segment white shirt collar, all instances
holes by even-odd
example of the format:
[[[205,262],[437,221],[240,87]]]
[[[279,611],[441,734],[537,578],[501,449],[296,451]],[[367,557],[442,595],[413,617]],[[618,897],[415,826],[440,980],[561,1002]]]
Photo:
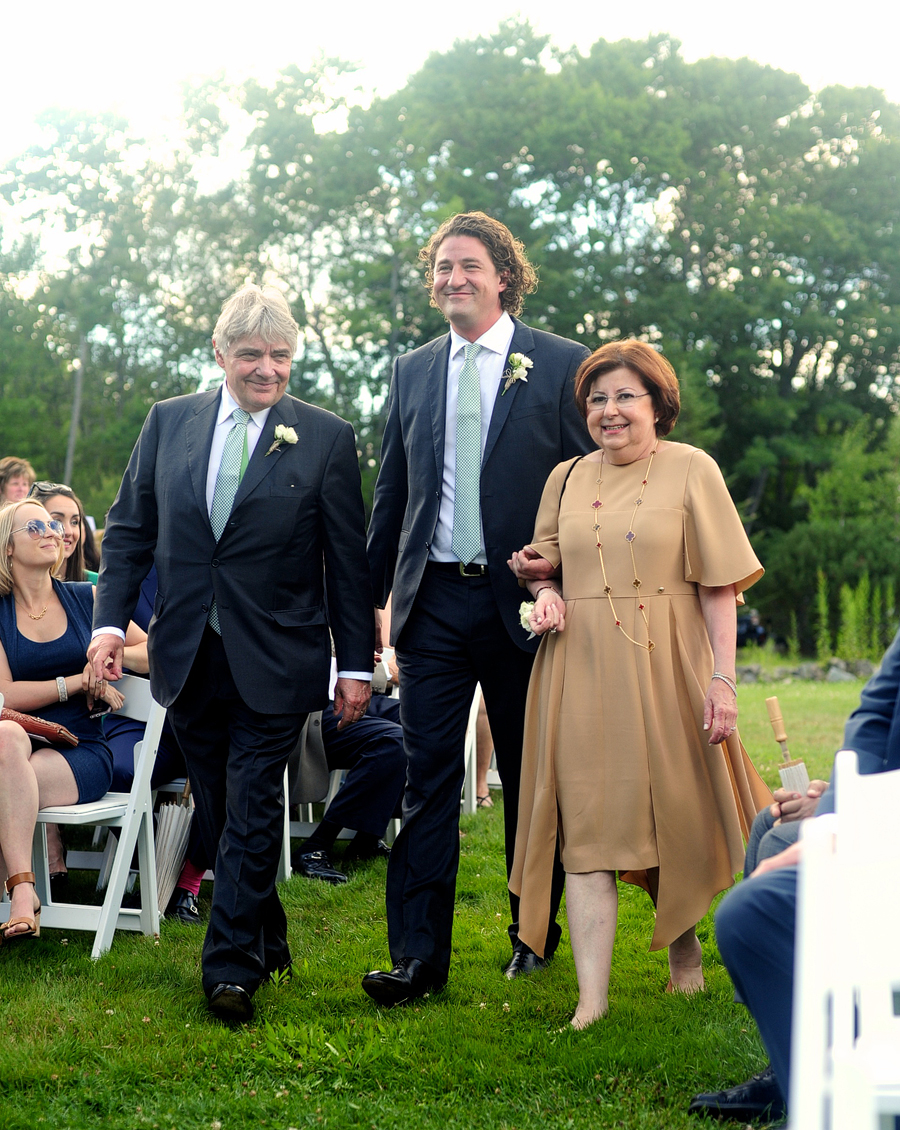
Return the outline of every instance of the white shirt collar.
[[[232,396],[224,379],[221,385],[221,394],[220,403],[217,415],[217,426],[232,417],[234,410],[241,407]],[[261,431],[264,426],[271,408],[266,408],[249,414],[251,420]]]
[[[512,338],[515,327],[509,314],[504,310],[495,323],[477,339],[476,343],[496,354],[504,354]],[[466,346],[472,343],[457,333],[451,326],[450,331],[451,342],[450,347],[450,356],[455,356]]]

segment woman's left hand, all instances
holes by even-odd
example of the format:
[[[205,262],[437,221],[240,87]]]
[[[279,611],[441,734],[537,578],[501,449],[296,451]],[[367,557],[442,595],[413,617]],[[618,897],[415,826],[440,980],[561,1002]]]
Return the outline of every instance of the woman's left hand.
[[[82,679],[82,687],[87,700],[88,709],[92,709],[97,700],[107,701],[113,710],[118,710],[124,702],[124,696],[106,679],[97,679],[91,662],[88,662],[84,669]]]
[[[709,745],[714,745],[724,741],[735,729],[738,715],[736,697],[733,691],[723,680],[716,678],[711,681],[704,703],[703,728],[710,731]]]

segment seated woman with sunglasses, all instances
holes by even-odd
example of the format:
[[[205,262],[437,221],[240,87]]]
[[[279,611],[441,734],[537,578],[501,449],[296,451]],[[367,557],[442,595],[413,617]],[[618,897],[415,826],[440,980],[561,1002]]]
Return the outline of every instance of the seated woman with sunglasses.
[[[42,739],[31,739],[17,722],[0,721],[0,853],[11,903],[9,920],[0,930],[0,941],[37,935],[39,908],[31,865],[32,840],[38,809],[47,805],[81,803],[100,798],[108,789],[112,775],[112,756],[100,733],[100,722],[91,716],[99,699],[116,710],[124,700],[113,685],[96,679],[84,657],[91,633],[94,588],[88,583],[62,583],[53,578],[63,556],[63,530],[39,502],[28,500],[3,505],[0,515],[0,611],[0,690],[8,707],[62,724],[80,740],[78,746],[51,746]],[[126,659],[131,669],[146,670],[146,635],[131,624],[126,639]]]

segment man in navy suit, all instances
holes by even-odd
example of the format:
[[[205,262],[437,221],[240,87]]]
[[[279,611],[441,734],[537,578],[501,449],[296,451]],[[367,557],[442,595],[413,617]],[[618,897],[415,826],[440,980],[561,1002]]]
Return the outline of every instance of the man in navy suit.
[[[285,915],[275,889],[283,820],[283,771],[307,714],[327,704],[332,635],[339,669],[334,705],[343,726],[363,716],[369,699],[374,637],[365,551],[364,517],[355,437],[349,423],[285,394],[299,330],[280,291],[248,285],[227,300],[214,331],[215,359],[226,375],[221,389],[156,403],[146,420],[107,522],[89,655],[97,672],[116,679],[121,671],[121,632],[137,602],[140,585],[155,560],[158,584],[148,643],[153,696],[165,707],[187,764],[204,844],[216,872],[213,900],[203,952],[203,984],[213,1013],[225,1020],[246,1021],[253,1016],[252,996],[264,977],[290,968]]]
[[[779,854],[763,860],[754,874],[736,887],[723,900],[716,915],[717,942],[723,958],[739,994],[754,1016],[769,1055],[781,1103],[766,1102],[767,1108],[779,1112],[785,1108],[789,1087],[798,864],[803,844],[796,841]],[[880,773],[900,768],[900,632],[885,653],[880,669],[863,688],[860,703],[846,722],[843,747],[857,752],[860,773]],[[764,1113],[757,1104],[764,1089],[756,1078],[734,1089],[696,1097],[690,1111],[743,1119]],[[816,816],[834,811],[834,781],[818,801]]]
[[[369,531],[369,558],[377,607],[383,607],[392,593],[392,636],[403,685],[401,711],[407,760],[404,826],[392,849],[387,881],[387,914],[392,970],[369,973],[363,989],[379,1004],[393,1005],[440,987],[447,981],[459,850],[458,823],[466,723],[476,684],[481,682],[503,788],[508,871],[514,850],[525,701],[537,640],[529,642],[517,613],[524,594],[507,564],[512,552],[529,543],[544,483],[555,465],[592,447],[573,400],[573,376],[588,350],[578,344],[526,326],[515,317],[538,281],[521,243],[499,222],[478,211],[445,221],[420,254],[434,304],[450,322],[450,333],[398,359],[394,368],[380,470]],[[505,971],[510,978],[544,964],[517,937],[518,900],[511,895],[513,957]],[[557,864],[547,954],[555,950],[560,931],[555,921],[564,875]]]

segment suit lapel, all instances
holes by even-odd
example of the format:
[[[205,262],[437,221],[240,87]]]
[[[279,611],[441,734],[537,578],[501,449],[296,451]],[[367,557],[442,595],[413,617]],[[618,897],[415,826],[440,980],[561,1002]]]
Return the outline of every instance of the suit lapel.
[[[293,428],[297,421],[297,415],[293,402],[285,395],[270,410],[264,427],[252,455],[235,497],[234,509],[254,490],[274,467],[284,451],[286,444],[267,455],[274,440],[275,427],[280,423]]]
[[[198,397],[194,413],[188,418],[185,428],[185,440],[189,473],[198,508],[207,527],[211,530],[206,495],[206,486],[212,438],[216,423],[220,394],[217,388]]]
[[[447,371],[449,358],[450,338],[449,333],[438,342],[432,352],[425,376],[425,391],[431,405],[432,426],[437,480],[439,485],[443,480],[444,447],[446,426]]]
[[[483,457],[482,466],[486,464],[510,411],[521,382],[514,382],[504,395],[503,390],[505,380],[501,380],[498,384],[494,404],[488,429]],[[533,355],[535,346],[532,332],[529,327],[516,319],[513,319],[515,327],[510,346],[510,353],[519,352],[529,356]],[[508,367],[507,359],[504,359],[504,373]]]

